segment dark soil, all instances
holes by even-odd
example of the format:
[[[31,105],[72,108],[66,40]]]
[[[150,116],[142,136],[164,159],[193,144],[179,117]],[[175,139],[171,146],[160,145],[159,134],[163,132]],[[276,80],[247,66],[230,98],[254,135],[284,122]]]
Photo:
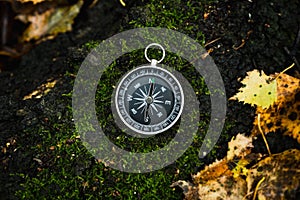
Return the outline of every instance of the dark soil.
[[[5,147],[8,142],[13,146],[8,148],[6,153],[0,151],[0,199],[14,199],[14,193],[19,187],[20,180],[9,175],[13,173],[35,174],[32,170],[32,155],[30,155],[30,140],[28,140],[28,151],[20,151],[13,148],[14,141],[26,141],[26,137],[23,133],[23,129],[42,123],[44,119],[67,111],[63,101],[57,101],[64,93],[68,93],[72,90],[71,79],[63,75],[68,71],[74,71],[72,63],[81,63],[89,51],[78,47],[92,40],[103,40],[113,35],[119,31],[121,26],[125,29],[129,27],[126,23],[133,17],[142,17],[142,13],[136,11],[134,5],[130,5],[124,8],[116,1],[100,1],[94,8],[85,10],[77,19],[72,32],[60,35],[52,40],[41,43],[21,59],[19,65],[0,73],[0,148]],[[198,21],[201,26],[199,31],[203,32],[208,42],[218,38],[222,38],[205,48],[214,50],[211,54],[222,75],[228,97],[233,96],[241,85],[236,78],[245,76],[247,71],[255,69],[262,69],[268,74],[281,71],[287,67],[293,62],[293,58],[300,60],[300,52],[298,47],[294,45],[300,24],[300,6],[297,0],[283,0],[272,3],[268,1],[247,1],[224,1],[212,4],[206,9],[212,11],[206,20]],[[249,133],[252,128],[252,123],[255,116],[255,109],[231,100],[228,104],[227,119],[236,125],[230,128],[231,136],[241,133]],[[279,152],[291,148],[300,148],[294,140],[271,133],[268,137],[272,153]],[[22,100],[23,97],[48,80],[58,78],[60,80],[51,93],[41,99]],[[219,149],[216,156],[221,159],[226,153],[229,137],[226,141],[221,139],[218,143]],[[259,138],[256,143],[258,152],[266,152],[263,141]],[[294,77],[300,70],[300,65],[286,72]],[[203,161],[207,164],[212,162],[216,157],[208,157]],[[285,47],[289,49],[292,55],[287,54]],[[245,41],[244,45],[237,49],[233,48],[239,46]],[[45,105],[51,107],[45,110]],[[73,122],[65,122],[69,124]]]

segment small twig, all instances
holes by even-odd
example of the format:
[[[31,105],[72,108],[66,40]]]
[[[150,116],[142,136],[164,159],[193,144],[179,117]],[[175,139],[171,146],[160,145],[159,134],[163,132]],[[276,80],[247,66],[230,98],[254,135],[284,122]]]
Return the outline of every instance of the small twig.
[[[218,38],[213,40],[204,45],[204,47],[206,47],[211,44],[216,42],[222,38],[220,37]]]
[[[93,1],[89,6],[89,8],[91,8],[95,6],[98,2],[98,0],[93,0]]]
[[[247,200],[245,199],[253,193],[254,192],[250,192],[248,193],[244,196],[242,200]]]
[[[294,68],[295,63],[292,64],[292,65],[285,69],[281,72],[279,74],[275,79],[277,79],[279,77],[288,70],[292,68],[293,66]]]
[[[254,30],[251,30],[247,32],[246,38],[242,39],[242,41],[240,45],[236,47],[236,45],[234,45],[231,47],[235,50],[237,50],[243,47],[246,43],[246,42],[249,38],[253,31]]]
[[[207,53],[206,51],[205,53],[201,55],[202,60],[204,60],[209,54],[210,56],[211,51],[212,53],[214,49],[212,48],[211,47],[208,51],[207,49]]]
[[[256,198],[258,189],[261,184],[265,179],[265,177],[264,177],[257,183],[253,197],[253,200],[257,199]]]
[[[262,135],[264,141],[269,154],[270,156],[271,154],[271,152],[268,144],[265,136],[261,128],[260,121],[260,114],[258,114],[258,126],[259,130]]]
[[[244,39],[242,39],[242,41],[240,45],[238,46],[233,45],[232,48],[235,50],[237,50],[241,48],[246,44],[246,40]]]
[[[120,0],[121,5],[125,7],[126,5],[124,1],[122,0]]]

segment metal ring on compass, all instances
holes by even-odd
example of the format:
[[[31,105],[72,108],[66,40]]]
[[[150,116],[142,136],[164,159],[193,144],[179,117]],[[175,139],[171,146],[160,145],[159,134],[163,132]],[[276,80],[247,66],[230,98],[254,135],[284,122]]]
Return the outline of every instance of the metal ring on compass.
[[[152,46],[158,46],[162,51],[163,55],[161,59],[156,62],[159,63],[165,58],[165,50],[162,45],[161,45],[157,43],[152,43],[148,45],[145,50],[145,57],[149,63],[150,62],[153,60],[149,59],[149,56],[148,58],[147,53],[148,49]]]

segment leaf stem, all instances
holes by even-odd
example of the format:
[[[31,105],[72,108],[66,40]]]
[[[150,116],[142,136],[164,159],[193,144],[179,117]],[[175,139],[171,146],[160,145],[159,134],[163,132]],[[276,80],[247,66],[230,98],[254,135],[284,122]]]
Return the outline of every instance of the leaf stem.
[[[259,130],[262,135],[264,141],[269,154],[270,156],[271,154],[271,152],[268,144],[265,136],[261,128],[260,121],[260,112],[258,115],[258,126]]]
[[[253,197],[253,200],[255,200],[257,195],[258,188],[265,179],[265,177],[264,177],[257,183]]]
[[[294,67],[295,63],[292,64],[292,65],[285,69],[281,72],[280,72],[276,78],[274,79],[277,79],[279,77],[285,72],[293,67]]]

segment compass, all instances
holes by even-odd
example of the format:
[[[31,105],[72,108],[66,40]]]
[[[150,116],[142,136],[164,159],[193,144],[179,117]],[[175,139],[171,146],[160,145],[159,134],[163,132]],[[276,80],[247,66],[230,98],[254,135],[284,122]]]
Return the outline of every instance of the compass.
[[[165,53],[164,49],[160,44],[152,43],[145,48],[145,56],[148,61],[152,63],[143,65],[132,70],[123,76],[117,86],[115,97],[115,105],[119,117],[127,127],[136,132],[147,135],[154,135],[165,131],[173,126],[179,120],[184,104],[184,96],[182,88],[179,81],[177,79],[169,70],[156,65],[164,59]],[[163,55],[162,59],[158,61],[153,59],[151,61],[147,56],[147,51],[150,46],[159,46],[163,51]]]

